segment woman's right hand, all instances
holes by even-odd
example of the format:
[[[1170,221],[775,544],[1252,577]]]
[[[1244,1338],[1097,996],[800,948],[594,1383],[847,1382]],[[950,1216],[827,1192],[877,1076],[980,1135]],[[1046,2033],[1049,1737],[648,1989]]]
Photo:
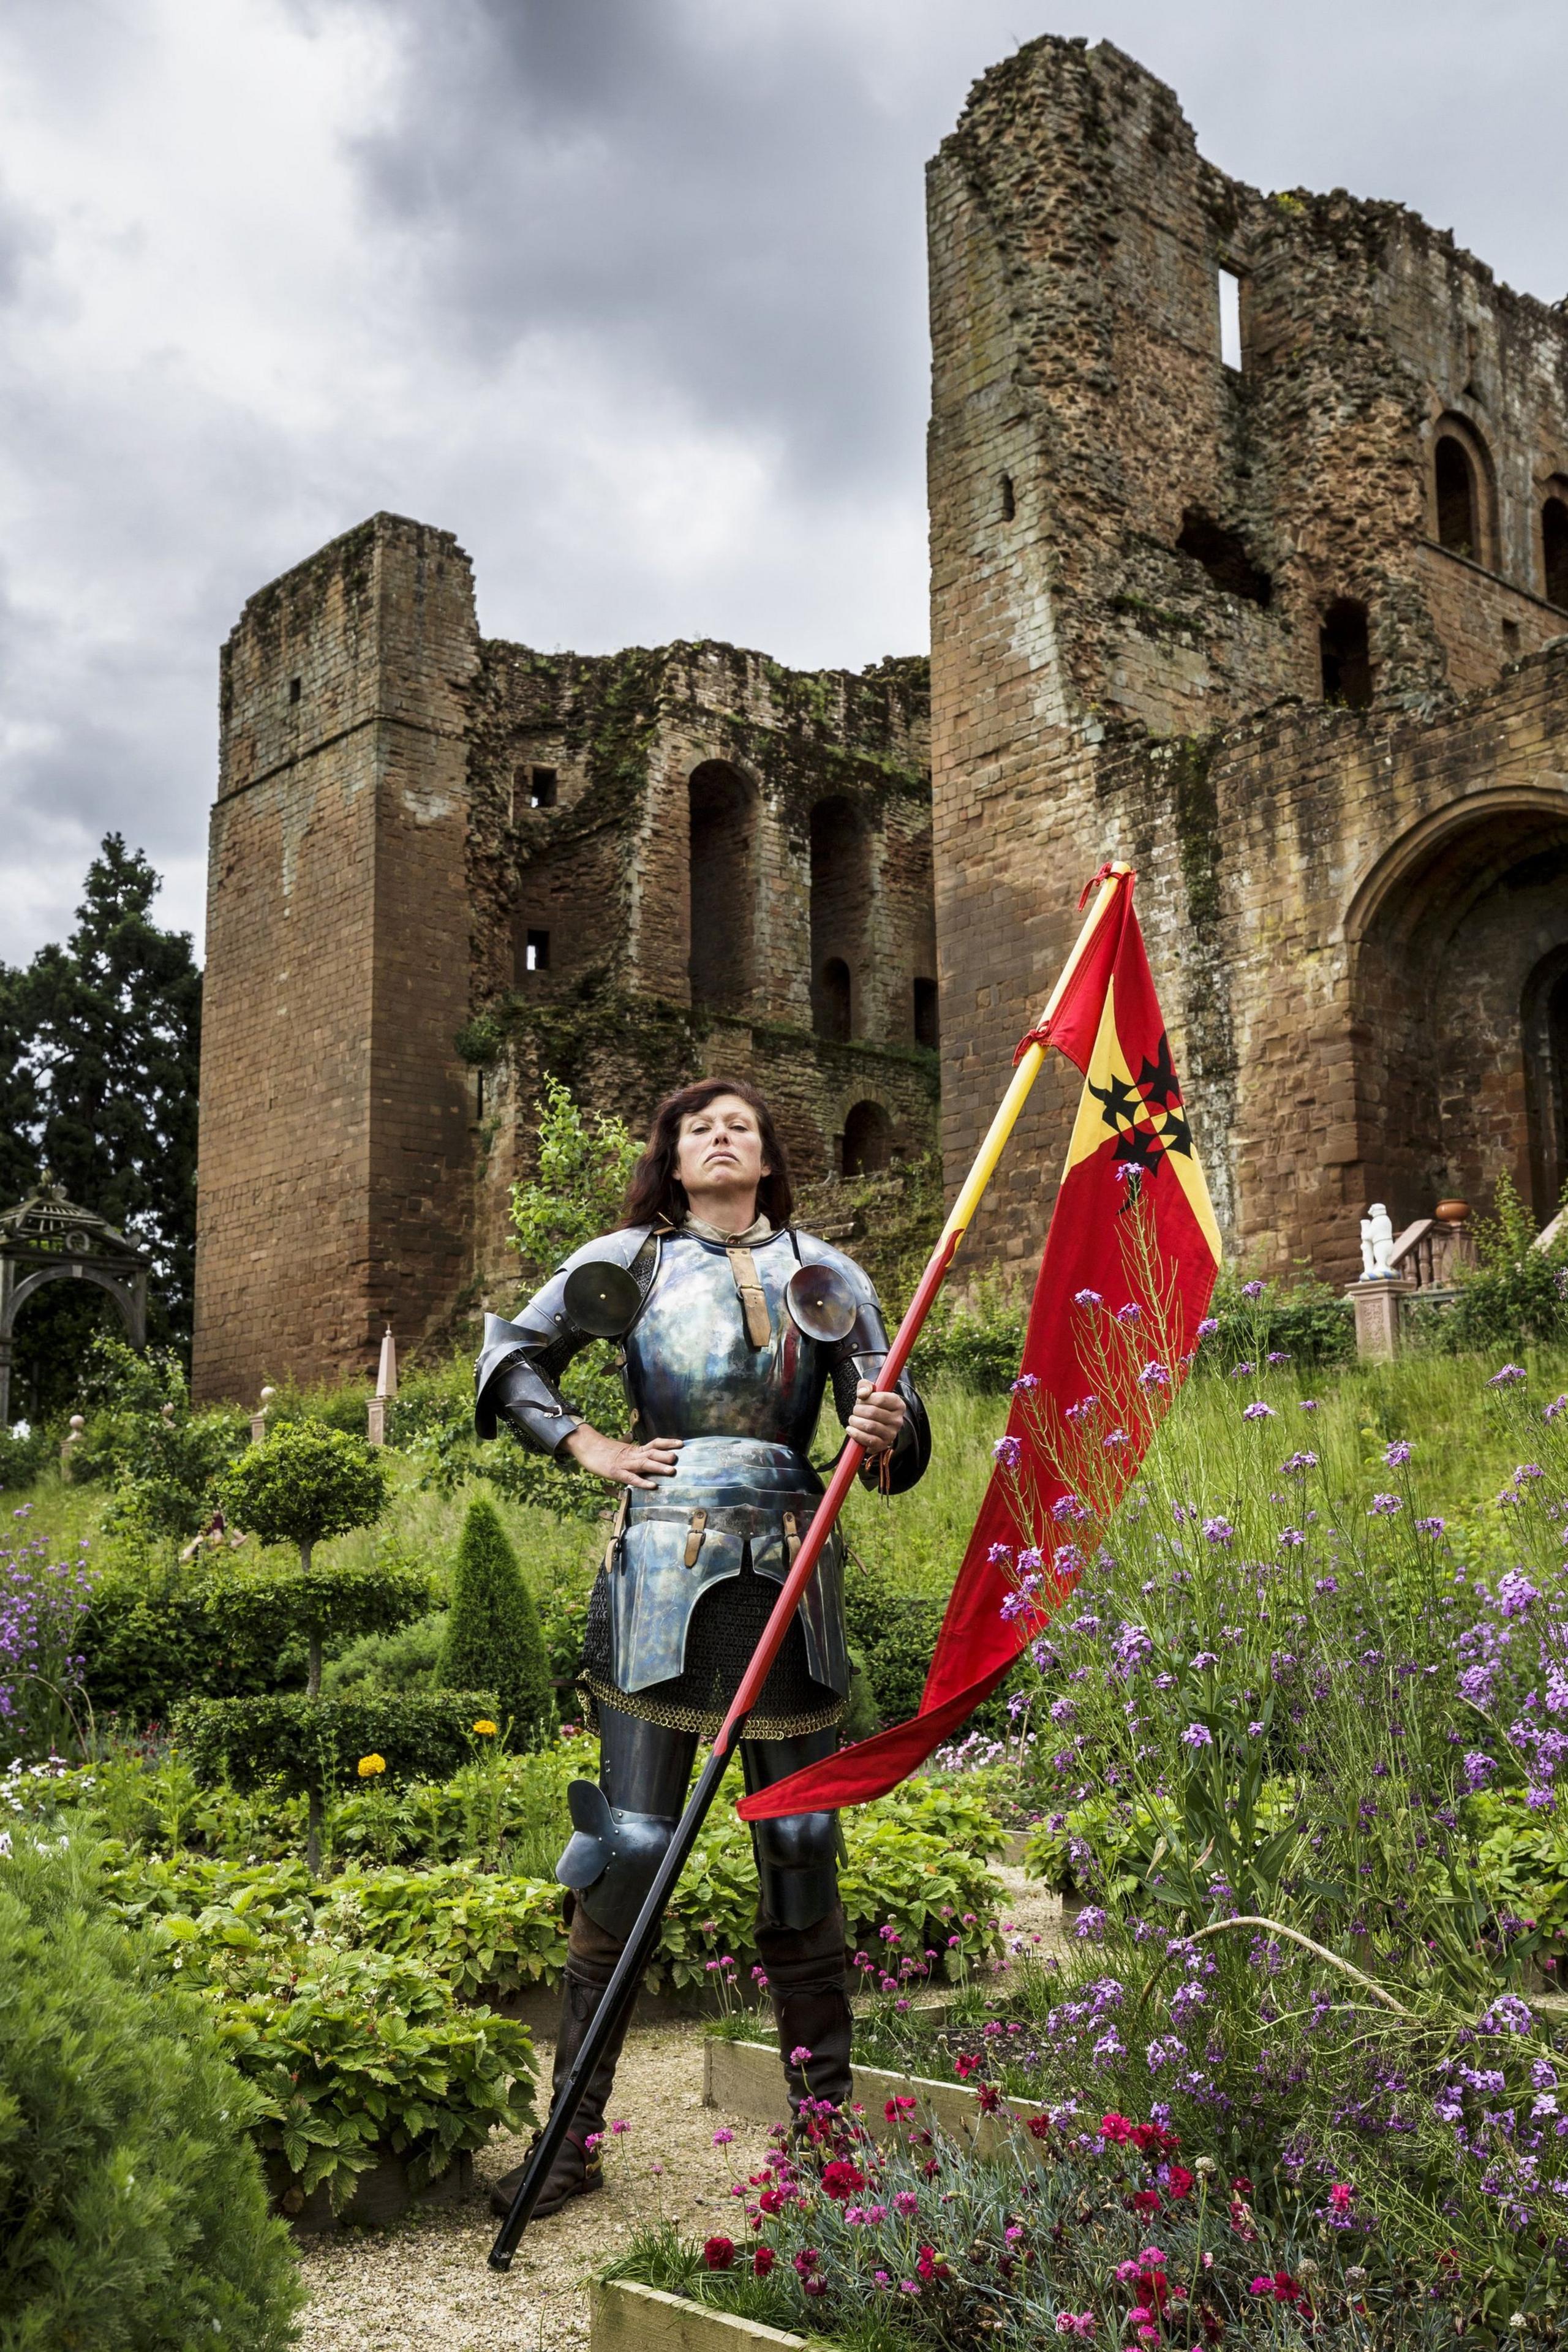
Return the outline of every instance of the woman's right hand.
[[[644,1491],[656,1488],[659,1480],[675,1475],[682,1440],[658,1437],[640,1444],[607,1437],[584,1422],[570,1432],[562,1447],[584,1468],[609,1481]]]

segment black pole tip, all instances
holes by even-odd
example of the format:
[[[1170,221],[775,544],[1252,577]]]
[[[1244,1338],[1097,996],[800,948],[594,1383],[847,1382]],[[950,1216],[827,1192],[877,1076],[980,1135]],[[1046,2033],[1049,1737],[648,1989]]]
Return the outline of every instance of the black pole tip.
[[[509,2272],[512,2264],[513,2256],[510,2250],[492,2249],[489,2256],[489,2266],[493,2270],[500,2272]]]

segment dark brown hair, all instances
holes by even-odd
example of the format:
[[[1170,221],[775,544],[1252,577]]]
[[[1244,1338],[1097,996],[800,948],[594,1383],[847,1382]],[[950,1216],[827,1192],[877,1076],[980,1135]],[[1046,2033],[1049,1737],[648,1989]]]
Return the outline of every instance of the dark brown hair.
[[[788,1224],[793,1210],[793,1192],[786,1153],[764,1098],[744,1080],[711,1076],[677,1090],[658,1106],[644,1152],[633,1174],[622,1213],[624,1224],[682,1223],[688,1212],[687,1195],[676,1173],[681,1119],[704,1109],[721,1096],[732,1095],[749,1106],[756,1116],[764,1161],[772,1171],[762,1178],[757,1190],[757,1210],[777,1229]]]

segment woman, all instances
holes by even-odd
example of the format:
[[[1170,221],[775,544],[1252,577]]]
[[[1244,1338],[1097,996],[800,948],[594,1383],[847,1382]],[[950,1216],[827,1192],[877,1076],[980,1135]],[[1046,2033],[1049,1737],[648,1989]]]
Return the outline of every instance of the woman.
[[[868,1451],[863,1480],[898,1493],[921,1477],[931,1452],[926,1415],[908,1379],[883,1396],[870,1383],[889,1344],[872,1285],[850,1258],[790,1224],[792,1195],[785,1154],[764,1099],[745,1083],[712,1078],[683,1088],[662,1103],[627,1196],[625,1226],[573,1256],[510,1325],[490,1317],[478,1369],[477,1429],[487,1439],[501,1420],[529,1446],[571,1459],[626,1490],[610,1545],[591,1597],[581,1678],[602,1742],[600,1782],[572,1784],[573,1835],[556,1874],[568,1887],[569,1945],[553,2080],[561,2083],[583,2039],[678,1821],[700,1738],[719,1729],[823,1490],[807,1454],[828,1381],[847,1433]],[[849,2096],[850,2025],[834,1813],[814,1813],[752,1825],[761,1893],[756,1935],[774,2008],[790,2100]],[[748,1790],[762,1788],[835,1749],[849,1685],[838,1542],[828,1542],[748,1723],[741,1754]],[[572,1412],[556,1384],[573,1355],[608,1327],[622,1332],[631,1436],[611,1439]],[[618,2037],[597,2069],[534,2214],[602,2185],[596,2150],[619,2050]],[[521,2173],[498,2183],[491,2203],[503,2215]]]

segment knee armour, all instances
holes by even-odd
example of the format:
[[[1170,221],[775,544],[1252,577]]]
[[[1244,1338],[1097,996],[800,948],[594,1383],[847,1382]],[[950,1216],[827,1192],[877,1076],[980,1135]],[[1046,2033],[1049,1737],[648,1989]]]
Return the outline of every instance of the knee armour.
[[[623,1942],[629,1937],[676,1828],[676,1819],[612,1807],[602,1790],[593,1782],[578,1780],[569,1785],[568,1802],[574,1831],[556,1867],[556,1879],[573,1889],[590,1919]]]
[[[833,1908],[837,1900],[837,1817],[832,1811],[817,1811],[760,1821],[752,1824],[753,1846],[757,1864],[763,1915],[781,1927],[800,1931],[813,1926]]]

